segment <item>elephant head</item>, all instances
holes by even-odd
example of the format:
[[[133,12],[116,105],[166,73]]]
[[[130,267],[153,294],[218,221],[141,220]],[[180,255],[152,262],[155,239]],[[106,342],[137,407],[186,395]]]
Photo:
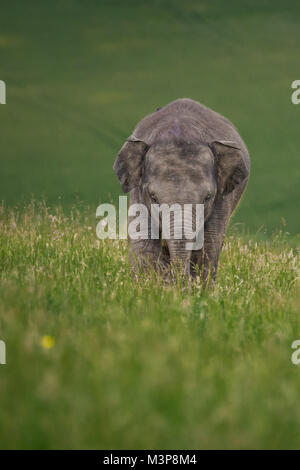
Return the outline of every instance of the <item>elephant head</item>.
[[[241,151],[236,143],[231,141],[217,140],[205,145],[197,141],[171,140],[158,141],[150,145],[143,141],[134,137],[129,137],[121,149],[114,165],[114,169],[118,177],[124,192],[128,192],[138,186],[143,203],[150,207],[151,204],[166,204],[170,206],[176,203],[181,207],[185,204],[192,204],[194,209],[196,204],[204,204],[204,221],[209,218],[218,195],[225,196],[231,193],[239,183],[243,181],[248,174]],[[184,273],[190,273],[190,267],[191,251],[186,249],[186,238],[177,239],[173,236],[175,229],[174,225],[175,217],[172,217],[170,231],[171,238],[167,242],[171,263],[179,260]],[[185,222],[190,230],[194,229],[194,216]]]

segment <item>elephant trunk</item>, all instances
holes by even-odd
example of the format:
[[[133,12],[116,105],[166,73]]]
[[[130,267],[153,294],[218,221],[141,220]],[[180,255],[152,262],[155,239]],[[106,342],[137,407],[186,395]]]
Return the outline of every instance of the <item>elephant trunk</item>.
[[[175,240],[171,239],[173,240],[169,240],[168,245],[170,255],[171,263],[179,272],[185,276],[188,276],[190,273],[191,250],[186,250],[185,243],[186,245],[186,240]]]
[[[190,211],[183,212],[183,207],[182,210],[182,215],[174,214],[170,221],[170,240],[168,240],[168,246],[170,255],[171,263],[176,266],[180,273],[186,276],[190,275],[191,251],[188,247],[195,238],[195,213],[194,208]]]

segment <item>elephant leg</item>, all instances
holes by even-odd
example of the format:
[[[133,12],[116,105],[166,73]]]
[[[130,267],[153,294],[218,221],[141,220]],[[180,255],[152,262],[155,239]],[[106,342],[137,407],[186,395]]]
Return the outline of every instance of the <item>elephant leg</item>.
[[[192,268],[191,273],[193,278],[200,271],[201,278],[205,286],[209,280],[209,276],[211,276],[211,281],[215,283],[217,274],[219,258],[221,252],[225,237],[216,236],[213,232],[208,232],[210,233],[205,233],[205,239],[203,248],[197,252],[192,253]]]
[[[205,222],[204,231],[204,245],[202,249],[192,254],[192,262],[195,267],[193,271],[194,277],[199,268],[204,285],[206,285],[209,279],[215,284],[216,279],[220,254],[224,243],[227,227],[231,213],[229,201],[224,201],[220,200],[215,209],[211,217]]]
[[[217,274],[219,259],[222,248],[224,243],[226,232],[226,227],[221,226],[218,231],[215,230],[215,226],[211,227],[209,223],[207,229],[205,233],[205,240],[203,250],[203,280],[205,285],[206,285],[210,275],[211,277],[211,281],[215,284]]]
[[[236,208],[247,185],[247,181],[244,181],[228,196],[224,198],[222,196],[218,195],[215,201],[215,206],[211,216],[205,223],[204,228],[204,245],[202,249],[192,255],[192,261],[200,270],[205,285],[206,285],[210,275],[213,283],[215,283],[217,274],[219,259],[224,242],[229,221],[232,214]]]

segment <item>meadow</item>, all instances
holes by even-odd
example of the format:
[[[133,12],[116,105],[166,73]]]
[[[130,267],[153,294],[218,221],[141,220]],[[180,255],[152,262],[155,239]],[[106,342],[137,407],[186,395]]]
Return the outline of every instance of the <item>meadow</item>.
[[[0,7],[0,79],[6,82],[8,103],[0,106],[0,315],[0,340],[5,341],[7,365],[0,365],[0,448],[38,449],[69,448],[135,449],[300,448],[300,411],[299,407],[300,367],[291,362],[293,340],[300,339],[299,299],[299,118],[300,106],[291,104],[291,83],[299,77],[300,2],[259,0],[199,1],[194,0],[112,1],[75,0],[46,2],[16,0]],[[231,224],[222,254],[216,287],[204,291],[199,278],[189,290],[180,278],[176,285],[166,285],[154,274],[137,278],[131,274],[126,240],[97,240],[95,211],[100,202],[116,202],[121,189],[112,167],[117,152],[138,121],[153,110],[179,97],[191,97],[222,113],[236,124],[249,148],[252,160],[251,181]]]
[[[176,286],[165,286],[155,275],[137,279],[131,275],[126,241],[112,240],[100,241],[96,239],[93,221],[88,210],[74,208],[68,218],[61,209],[51,210],[44,204],[32,204],[19,211],[1,208],[0,241],[1,280],[0,289],[0,332],[7,345],[7,364],[0,367],[0,399],[1,405],[0,448],[279,448],[299,448],[299,432],[300,412],[297,406],[300,382],[299,367],[291,363],[292,342],[299,337],[299,256],[291,247],[291,240],[283,232],[267,242],[246,241],[236,235],[229,237],[223,250],[217,286],[204,292],[198,279],[190,292],[180,283]]]

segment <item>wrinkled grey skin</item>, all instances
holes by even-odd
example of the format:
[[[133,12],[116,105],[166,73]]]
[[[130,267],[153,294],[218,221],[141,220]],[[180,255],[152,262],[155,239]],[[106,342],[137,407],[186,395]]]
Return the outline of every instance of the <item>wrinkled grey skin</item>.
[[[204,228],[204,245],[201,250],[189,251],[185,249],[186,240],[166,240],[166,244],[159,240],[131,240],[135,262],[141,262],[147,258],[155,268],[169,270],[175,260],[180,260],[180,266],[184,273],[193,276],[199,267],[205,283],[210,271],[213,281],[216,277],[219,257],[223,245],[227,227],[230,217],[237,205],[246,187],[250,170],[250,160],[247,148],[235,127],[225,118],[201,104],[190,99],[179,99],[158,110],[141,121],[121,149],[114,164],[114,169],[119,179],[124,192],[130,192],[130,204],[143,203],[150,209],[150,203],[185,204],[204,204],[205,223]]]

